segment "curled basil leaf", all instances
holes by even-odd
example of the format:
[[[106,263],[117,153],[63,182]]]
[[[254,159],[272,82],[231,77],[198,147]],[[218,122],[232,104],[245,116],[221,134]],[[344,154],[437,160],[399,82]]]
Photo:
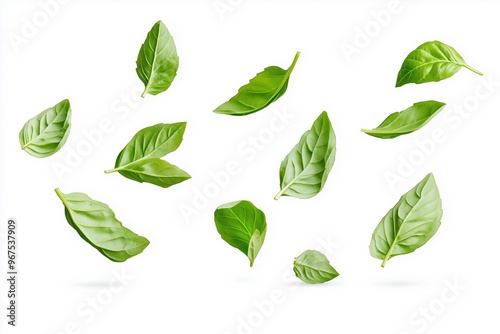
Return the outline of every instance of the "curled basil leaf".
[[[223,240],[232,246],[238,249],[246,255],[250,261],[250,267],[252,267],[257,256],[264,242],[266,234],[267,226],[265,214],[252,203],[249,201],[242,200],[225,204],[220,206],[215,210],[214,217],[217,230]]]
[[[237,94],[214,110],[215,113],[237,116],[241,116],[251,114],[263,109],[281,97],[286,91],[288,84],[289,78],[300,55],[300,52],[297,52],[293,61],[289,68],[286,70],[276,66],[271,66],[266,68],[251,79],[249,83],[243,86],[239,89]]]
[[[395,112],[390,115],[376,128],[369,130],[363,129],[360,131],[372,136],[385,139],[389,139],[411,133],[421,128],[425,125],[444,108],[445,103],[434,101],[424,101],[415,103],[410,107],[400,112]]]
[[[42,158],[50,156],[59,151],[66,142],[71,128],[71,110],[69,100],[65,99],[54,106],[45,110],[25,123],[19,134],[19,139],[22,150],[35,157]]]
[[[77,231],[80,237],[96,249],[103,255],[112,261],[117,262],[122,262],[134,256],[139,254],[149,245],[149,241],[144,237],[138,235],[122,225],[108,205],[92,199],[84,193],[77,193],[64,194],[58,189],[54,190],[62,202],[65,208],[65,214],[67,222]]]

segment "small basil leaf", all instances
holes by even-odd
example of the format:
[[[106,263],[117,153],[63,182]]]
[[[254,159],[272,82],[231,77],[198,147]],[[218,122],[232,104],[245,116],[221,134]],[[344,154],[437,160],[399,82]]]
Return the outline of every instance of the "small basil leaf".
[[[52,155],[62,148],[68,138],[71,126],[71,110],[69,100],[65,99],[54,106],[45,110],[25,123],[19,134],[19,139],[22,150],[35,157],[42,158]]]
[[[122,262],[134,256],[139,254],[149,245],[149,241],[144,237],[138,235],[122,225],[108,205],[92,199],[85,194],[76,192],[68,194],[64,194],[58,189],[54,190],[62,202],[65,208],[65,215],[68,222],[78,233],[84,240],[96,249],[103,255],[112,261],[117,262]]]
[[[191,178],[189,174],[176,166],[158,158],[148,158],[150,159],[139,160],[126,165],[117,171],[122,175],[138,182],[145,182],[157,185],[161,187],[166,188],[184,181]]]
[[[220,206],[215,210],[214,217],[217,230],[223,240],[224,240],[230,245],[238,249],[242,252],[249,258],[251,268],[263,244],[266,235],[267,225],[265,215],[261,210],[256,207],[249,201],[242,200],[225,204]]]
[[[429,174],[413,188],[401,197],[397,204],[383,217],[373,233],[370,245],[370,253],[375,258],[383,260],[382,267],[384,267],[387,261],[392,257],[410,253],[422,246],[436,233],[440,225],[443,211],[442,204],[438,189],[433,174]]]
[[[324,111],[319,116],[312,125],[311,129],[305,132],[300,139],[299,143],[291,150],[282,162],[280,168],[280,185],[281,189],[275,197],[276,200],[283,196],[290,196],[303,199],[312,197],[319,193],[326,182],[329,173],[335,161],[336,149],[336,138],[328,114]]]
[[[241,116],[251,114],[263,109],[283,95],[286,91],[289,78],[300,55],[300,52],[297,52],[293,61],[288,70],[275,66],[268,67],[251,79],[249,83],[243,86],[239,89],[237,94],[214,110],[215,113],[237,116]]]
[[[313,250],[307,250],[297,257],[295,258],[293,271],[294,270],[296,276],[305,283],[314,284],[325,283],[340,275],[330,264],[326,256],[320,252]]]
[[[189,174],[177,167],[159,158],[176,150],[182,142],[186,124],[185,122],[171,124],[159,124],[145,128],[136,133],[130,141],[119,154],[116,160],[114,169],[106,170],[105,173],[119,172],[122,175],[135,181],[151,183],[165,188],[184,181],[191,178]]]
[[[141,46],[136,63],[137,66],[136,71],[141,81],[144,83],[145,87],[142,98],[148,93],[152,95],[156,95],[167,90],[170,86],[176,76],[179,65],[179,59],[174,41],[163,21],[157,21],[153,27],[147,35],[145,42]]]
[[[378,127],[371,130],[363,129],[361,131],[369,135],[380,138],[388,139],[411,133],[421,128],[425,125],[444,108],[445,103],[434,101],[424,101],[415,103],[410,107],[400,112],[396,112],[388,116]]]
[[[459,71],[462,66],[480,75],[484,74],[472,68],[466,63],[462,57],[454,48],[439,41],[427,42],[421,45],[407,56],[402,65],[397,77],[396,88],[409,83],[419,84],[423,83],[440,81],[449,78]]]

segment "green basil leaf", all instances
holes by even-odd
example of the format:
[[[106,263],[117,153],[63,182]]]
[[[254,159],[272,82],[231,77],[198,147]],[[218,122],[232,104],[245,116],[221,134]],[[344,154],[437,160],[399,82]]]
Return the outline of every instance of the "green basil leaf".
[[[425,125],[444,108],[445,103],[430,100],[432,101],[426,101],[414,103],[412,106],[400,112],[391,113],[378,127],[371,130],[363,129],[361,131],[369,135],[380,138],[388,139],[411,133],[421,128]]]
[[[239,89],[237,94],[214,110],[215,113],[237,116],[241,116],[251,114],[263,109],[283,95],[286,91],[289,78],[300,55],[300,52],[297,52],[293,61],[288,70],[275,66],[268,67],[251,79],[249,83],[243,86]]]
[[[71,126],[71,110],[69,100],[65,99],[54,106],[45,110],[25,123],[19,134],[19,139],[22,150],[35,157],[42,158],[52,155],[62,148],[68,138]]]
[[[127,144],[119,154],[115,163],[115,168],[110,170],[106,170],[105,173],[119,172],[121,175],[138,182],[145,182],[157,185],[166,188],[191,178],[189,174],[177,167],[159,158],[176,150],[182,142],[186,124],[185,122],[171,124],[159,124],[145,128],[136,133],[129,143]]]
[[[291,196],[304,199],[312,197],[319,193],[326,182],[329,173],[335,161],[336,149],[336,137],[329,118],[327,112],[323,111],[315,121],[310,129],[303,134],[299,142],[288,154],[282,162],[280,168],[280,185],[281,189],[275,197],[276,200],[283,196]]]
[[[224,240],[230,245],[238,249],[246,255],[250,261],[251,268],[264,242],[267,227],[265,215],[261,210],[256,207],[249,201],[242,200],[225,204],[218,207],[214,214],[214,218],[217,230],[223,240]]]
[[[443,211],[439,191],[432,173],[430,173],[420,182],[413,188],[401,197],[397,204],[383,217],[373,233],[370,245],[370,253],[375,258],[383,260],[382,267],[384,267],[386,262],[392,257],[410,253],[422,246],[436,233],[440,225]]]
[[[84,240],[96,249],[103,255],[112,261],[117,262],[122,262],[134,256],[139,254],[149,245],[149,241],[144,237],[138,235],[122,225],[108,205],[92,199],[85,194],[76,192],[68,194],[64,194],[58,189],[54,190],[62,202],[65,208],[65,215],[68,222],[78,233]]]
[[[314,284],[325,283],[340,275],[330,264],[326,256],[319,251],[311,250],[307,250],[295,258],[293,271],[294,270],[296,276],[305,283]]]
[[[480,75],[484,74],[474,69],[467,64],[459,53],[454,48],[439,41],[427,42],[421,45],[407,56],[402,65],[397,77],[396,88],[409,83],[419,84],[423,83],[440,81],[449,78],[459,71],[462,66]]]
[[[152,95],[156,95],[167,90],[170,86],[176,76],[179,65],[179,59],[174,41],[163,21],[157,21],[153,27],[147,35],[145,42],[141,46],[136,63],[137,66],[136,71],[141,81],[144,83],[145,87],[142,98],[148,93]]]

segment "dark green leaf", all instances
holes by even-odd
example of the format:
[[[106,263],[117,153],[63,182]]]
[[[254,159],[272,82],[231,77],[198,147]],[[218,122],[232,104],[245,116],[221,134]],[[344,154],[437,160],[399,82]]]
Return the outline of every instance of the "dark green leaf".
[[[85,194],[81,193],[77,193],[63,194],[59,189],[55,189],[55,191],[65,207],[65,215],[68,222],[78,233],[81,237],[111,261],[122,262],[134,256],[139,254],[149,245],[149,241],[144,237],[138,235],[122,225],[108,205],[92,199]]]
[[[388,139],[411,133],[421,128],[425,125],[444,108],[445,103],[434,101],[424,101],[422,102],[414,103],[412,106],[400,112],[396,112],[388,116],[378,127],[371,130],[362,129],[362,131],[369,135],[380,138]]]
[[[65,99],[51,108],[45,110],[25,123],[19,134],[19,139],[22,149],[32,156],[39,158],[47,157],[57,152],[64,145],[68,138],[71,126],[71,110],[69,101]]]
[[[261,248],[265,238],[267,226],[264,213],[256,207],[249,201],[236,201],[219,206],[214,213],[214,218],[217,230],[223,239],[230,245],[237,248],[249,258],[251,268]]]
[[[215,113],[237,116],[241,116],[251,114],[263,109],[283,95],[286,91],[289,79],[291,74],[301,52],[297,52],[293,61],[288,70],[275,66],[265,68],[263,72],[258,73],[250,82],[239,89],[237,94],[214,110]]]

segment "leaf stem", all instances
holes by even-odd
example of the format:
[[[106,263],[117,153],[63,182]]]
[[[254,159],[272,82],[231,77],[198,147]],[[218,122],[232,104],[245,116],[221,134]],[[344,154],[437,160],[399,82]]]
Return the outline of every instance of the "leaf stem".
[[[382,268],[384,268],[386,263],[388,260],[387,256],[386,256],[383,261],[381,265]]]
[[[274,200],[278,200],[288,188],[289,187],[286,187],[282,189],[275,195]]]
[[[291,72],[294,68],[296,63],[300,56],[301,52],[299,51],[297,51],[292,63],[289,68],[288,71],[289,72]]]
[[[105,170],[104,173],[108,174],[118,171],[118,169],[117,168],[113,169]]]
[[[148,87],[146,86],[142,94],[141,95],[142,98],[146,98],[144,97],[146,96]]]
[[[54,190],[59,198],[64,202],[64,199],[63,199],[61,191],[60,192],[59,188],[55,188]]]
[[[473,68],[466,64],[465,63],[464,67],[477,74],[481,76],[483,76],[483,73]]]

